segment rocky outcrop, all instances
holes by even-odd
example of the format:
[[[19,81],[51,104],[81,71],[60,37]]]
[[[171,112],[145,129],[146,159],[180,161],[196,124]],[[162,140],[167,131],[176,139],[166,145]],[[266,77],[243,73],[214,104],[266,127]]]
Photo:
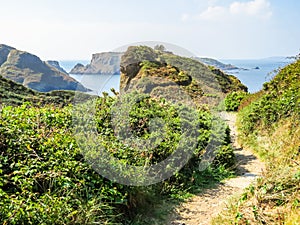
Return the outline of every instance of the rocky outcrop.
[[[46,61],[47,65],[48,63],[49,65],[54,67],[60,71],[67,74],[67,73],[60,65],[58,61],[50,60]]]
[[[247,91],[247,88],[235,77],[225,74],[221,70],[209,67],[196,60],[171,54],[164,52],[156,51],[149,47],[145,46],[130,46],[122,57],[121,66],[121,71],[120,92],[121,94],[133,91],[140,91],[144,93],[147,93],[154,97],[162,96],[167,99],[173,99],[184,100],[192,99],[197,105],[202,104],[207,104],[217,106],[224,97],[226,93],[237,90],[243,91]]]
[[[42,92],[48,92],[54,90],[69,90],[88,91],[88,89],[64,72],[58,68],[56,68],[58,63],[53,66],[49,63],[43,61],[38,57],[34,55],[27,52],[17,50],[17,49],[4,45],[0,45],[0,73],[3,77],[14,81],[22,84],[26,87]]]
[[[11,47],[3,44],[0,44],[0,66],[5,62],[6,62],[8,56],[11,50],[13,50],[15,49]]]
[[[200,85],[200,83],[186,72],[173,65],[166,62],[163,56],[165,54],[154,50],[146,46],[131,46],[124,54],[121,63],[121,72],[120,93],[122,94],[133,91],[139,91],[150,94],[153,97],[162,97],[174,101],[189,103],[188,101],[192,99],[192,102],[197,102],[203,95],[203,91]]]
[[[110,75],[120,74],[120,64],[123,53],[117,52],[103,52],[105,53],[101,53],[93,54],[92,57],[91,63],[85,66],[81,64],[77,64],[70,72],[72,74],[112,74]]]

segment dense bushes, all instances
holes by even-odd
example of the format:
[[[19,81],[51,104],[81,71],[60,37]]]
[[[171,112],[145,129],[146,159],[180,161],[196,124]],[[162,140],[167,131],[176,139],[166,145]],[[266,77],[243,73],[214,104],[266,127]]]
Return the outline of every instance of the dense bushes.
[[[294,116],[298,117],[300,120],[300,99],[299,95],[300,83],[300,61],[298,61],[280,70],[280,72],[275,76],[273,80],[269,82],[264,84],[263,91],[260,92],[257,98],[253,98],[252,102],[249,102],[247,107],[241,110],[240,115],[240,129],[243,133],[245,135],[252,133],[257,127],[262,126],[264,129],[269,128],[276,122],[277,122],[281,119]]]
[[[228,94],[224,100],[225,106],[225,110],[228,111],[237,111],[242,101],[247,95],[247,93],[245,92],[232,92]]]
[[[114,220],[115,215],[114,207],[125,198],[124,192],[120,192],[118,185],[108,182],[91,169],[89,165],[84,162],[71,132],[71,121],[70,106],[63,109],[52,107],[36,108],[26,104],[20,107],[4,107],[1,112],[0,129],[1,138],[0,173],[0,222],[5,224],[67,224],[71,223],[86,224],[97,222],[105,223]]]
[[[140,152],[116,138],[111,116],[119,111],[111,111],[118,98],[107,96],[98,99],[96,104],[97,110],[95,120],[99,137],[109,153],[126,164],[137,165],[154,164],[159,162],[172,153],[179,146],[180,135],[187,131],[194,121],[187,119],[193,114],[199,124],[197,130],[198,134],[195,148],[191,148],[194,154],[185,166],[173,176],[165,181],[157,184],[145,187],[131,187],[112,182],[96,173],[83,157],[82,152],[74,138],[72,116],[74,114],[72,106],[61,108],[50,106],[36,107],[26,103],[20,107],[2,106],[0,121],[0,223],[9,224],[87,224],[98,223],[102,224],[119,223],[125,224],[133,218],[144,206],[148,207],[147,202],[156,200],[156,196],[168,196],[195,185],[202,185],[209,179],[218,179],[224,175],[224,168],[231,166],[234,161],[232,150],[228,146],[230,141],[228,131],[224,124],[214,130],[215,134],[211,134],[211,130],[213,118],[210,113],[203,111],[194,111],[167,103],[163,99],[157,100],[141,95],[129,114],[129,120],[126,126],[138,137],[142,140],[157,138],[156,133],[151,133],[151,129],[161,124],[159,119],[157,124],[150,124],[151,118],[161,117],[165,121],[163,140],[150,151]],[[214,166],[204,171],[199,171],[198,167],[205,147],[212,136],[220,142],[221,146],[218,151]],[[87,115],[86,106],[82,105],[83,112],[82,116]],[[180,107],[184,111],[184,115],[179,116]],[[126,123],[121,120],[116,120],[115,123]],[[220,134],[226,130],[225,136]],[[185,140],[188,144],[189,140]]]

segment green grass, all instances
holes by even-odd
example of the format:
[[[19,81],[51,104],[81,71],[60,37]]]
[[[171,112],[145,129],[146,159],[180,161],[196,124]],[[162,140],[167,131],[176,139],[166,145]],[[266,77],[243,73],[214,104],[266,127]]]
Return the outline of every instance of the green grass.
[[[213,224],[287,224],[292,225],[299,224],[300,218],[300,156],[299,152],[300,148],[300,112],[299,108],[300,86],[300,60],[280,70],[278,74],[269,82],[264,85],[264,89],[258,93],[250,95],[242,102],[238,116],[239,141],[243,146],[252,150],[258,154],[265,161],[266,169],[262,178],[258,179],[257,183],[246,190],[243,195],[233,200],[223,212],[218,217],[214,219]]]

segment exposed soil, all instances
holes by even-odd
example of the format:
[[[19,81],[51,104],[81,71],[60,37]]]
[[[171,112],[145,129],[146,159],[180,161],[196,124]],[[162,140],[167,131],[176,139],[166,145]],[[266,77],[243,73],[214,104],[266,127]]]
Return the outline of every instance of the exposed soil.
[[[175,210],[167,224],[170,225],[203,225],[210,224],[211,219],[216,216],[226,205],[226,201],[231,197],[242,193],[244,189],[250,185],[259,176],[261,176],[264,169],[264,165],[253,153],[246,149],[240,147],[237,142],[237,130],[235,125],[236,119],[236,114],[224,112],[222,112],[221,116],[228,124],[231,130],[231,136],[238,164],[237,169],[237,177],[226,180],[218,185],[214,188],[205,190],[204,192],[193,197],[182,204],[177,208]]]

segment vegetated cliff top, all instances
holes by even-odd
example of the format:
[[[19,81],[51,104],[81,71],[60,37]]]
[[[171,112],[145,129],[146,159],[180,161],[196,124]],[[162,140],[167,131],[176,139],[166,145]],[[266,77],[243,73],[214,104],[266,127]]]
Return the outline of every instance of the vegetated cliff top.
[[[120,74],[120,64],[123,53],[119,52],[105,52],[101,53],[97,53],[92,55],[92,58],[91,63],[85,66],[79,63],[69,72],[72,74],[112,74],[110,75]]]
[[[48,92],[54,90],[69,90],[88,91],[88,89],[86,88],[66,73],[59,69],[59,64],[53,67],[53,63],[49,62],[48,63],[43,61],[38,57],[34,55],[24,51],[20,51],[12,47],[5,45],[0,45],[0,75],[6,78],[22,84],[27,87],[42,92]]]
[[[181,97],[182,93],[177,89],[178,87],[198,103],[209,103],[214,97],[223,95],[226,93],[233,91],[247,91],[247,87],[242,84],[236,77],[224,74],[221,70],[209,67],[198,61],[193,59],[175,55],[170,52],[155,50],[146,46],[130,46],[122,57],[121,66],[121,78],[120,91],[123,92],[134,89],[140,89],[145,92],[155,96],[164,93],[164,95]],[[149,78],[156,78],[154,80]]]
[[[37,92],[11,80],[5,78],[0,75],[0,109],[2,105],[12,105],[14,106],[23,104],[25,102],[29,102],[35,105],[53,104],[58,106],[62,106],[70,104],[74,101],[75,93],[74,91],[53,91],[45,93]],[[89,94],[81,93],[76,93],[76,98],[84,100],[90,98]]]

